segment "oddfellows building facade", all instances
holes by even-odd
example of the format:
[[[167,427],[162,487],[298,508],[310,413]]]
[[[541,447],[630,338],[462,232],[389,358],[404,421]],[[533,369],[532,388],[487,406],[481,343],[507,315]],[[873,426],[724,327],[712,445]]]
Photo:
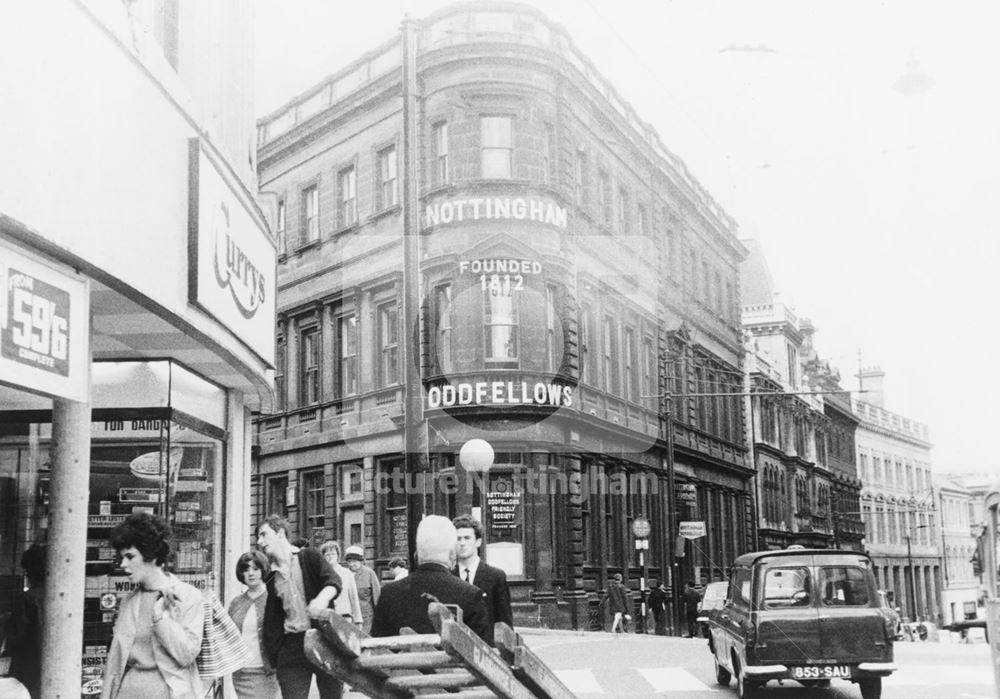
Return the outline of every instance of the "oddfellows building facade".
[[[282,410],[258,420],[254,513],[284,512],[302,537],[360,545],[379,572],[391,556],[408,553],[407,505],[449,516],[472,512],[485,523],[484,558],[509,574],[517,623],[587,628],[609,575],[620,571],[636,591],[643,573],[675,584],[718,576],[752,540],[752,497],[739,402],[717,395],[740,392],[738,266],[743,254],[730,219],[552,21],[524,4],[468,3],[449,7],[419,22],[404,22],[402,33],[258,122],[261,199],[271,202],[280,241],[276,386]],[[457,455],[473,437],[489,442],[495,455],[487,470],[469,472]],[[649,521],[648,549],[637,551],[631,523]],[[680,522],[704,522],[704,534],[691,539],[677,538]],[[421,395],[414,414],[406,415],[407,384],[413,377]],[[407,429],[419,454],[419,470],[405,468]],[[404,230],[417,237],[418,254],[407,262]],[[404,325],[406,301],[415,299],[416,317]],[[403,278],[410,262],[417,273],[412,287]],[[403,78],[407,56],[416,68]]]

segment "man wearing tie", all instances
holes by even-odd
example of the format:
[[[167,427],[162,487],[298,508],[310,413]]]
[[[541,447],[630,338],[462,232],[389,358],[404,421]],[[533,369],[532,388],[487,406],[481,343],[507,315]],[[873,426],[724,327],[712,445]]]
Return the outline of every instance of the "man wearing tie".
[[[458,535],[456,575],[482,590],[487,611],[488,631],[487,641],[493,644],[493,627],[496,622],[503,622],[513,628],[513,623],[510,594],[505,572],[482,561],[479,556],[479,549],[482,545],[483,531],[481,523],[469,515],[462,515],[452,520]]]

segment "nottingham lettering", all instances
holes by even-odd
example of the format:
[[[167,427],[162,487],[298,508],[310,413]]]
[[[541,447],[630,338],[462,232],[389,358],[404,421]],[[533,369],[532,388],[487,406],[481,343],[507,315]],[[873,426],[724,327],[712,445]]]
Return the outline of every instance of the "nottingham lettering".
[[[513,220],[540,223],[563,229],[567,229],[567,210],[548,200],[529,197],[475,197],[449,200],[430,204],[425,209],[425,227],[470,221],[493,220]]]

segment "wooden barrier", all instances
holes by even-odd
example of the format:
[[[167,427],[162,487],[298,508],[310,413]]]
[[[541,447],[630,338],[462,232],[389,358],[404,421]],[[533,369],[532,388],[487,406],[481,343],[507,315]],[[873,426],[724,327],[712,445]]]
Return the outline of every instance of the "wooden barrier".
[[[427,612],[437,634],[404,633],[398,636],[373,638],[330,610],[313,630],[306,632],[304,644],[306,655],[315,666],[349,684],[355,690],[375,698],[400,699],[418,696],[422,699],[569,699],[574,696],[506,624],[497,623],[496,634],[499,652],[481,639],[443,604],[431,603]]]

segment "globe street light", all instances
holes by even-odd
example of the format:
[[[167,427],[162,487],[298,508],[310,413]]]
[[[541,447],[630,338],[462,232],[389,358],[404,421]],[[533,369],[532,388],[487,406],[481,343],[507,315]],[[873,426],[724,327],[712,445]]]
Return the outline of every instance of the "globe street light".
[[[462,446],[459,453],[460,463],[467,472],[486,472],[493,464],[495,456],[494,450],[491,444],[485,440],[477,438],[466,441]]]

